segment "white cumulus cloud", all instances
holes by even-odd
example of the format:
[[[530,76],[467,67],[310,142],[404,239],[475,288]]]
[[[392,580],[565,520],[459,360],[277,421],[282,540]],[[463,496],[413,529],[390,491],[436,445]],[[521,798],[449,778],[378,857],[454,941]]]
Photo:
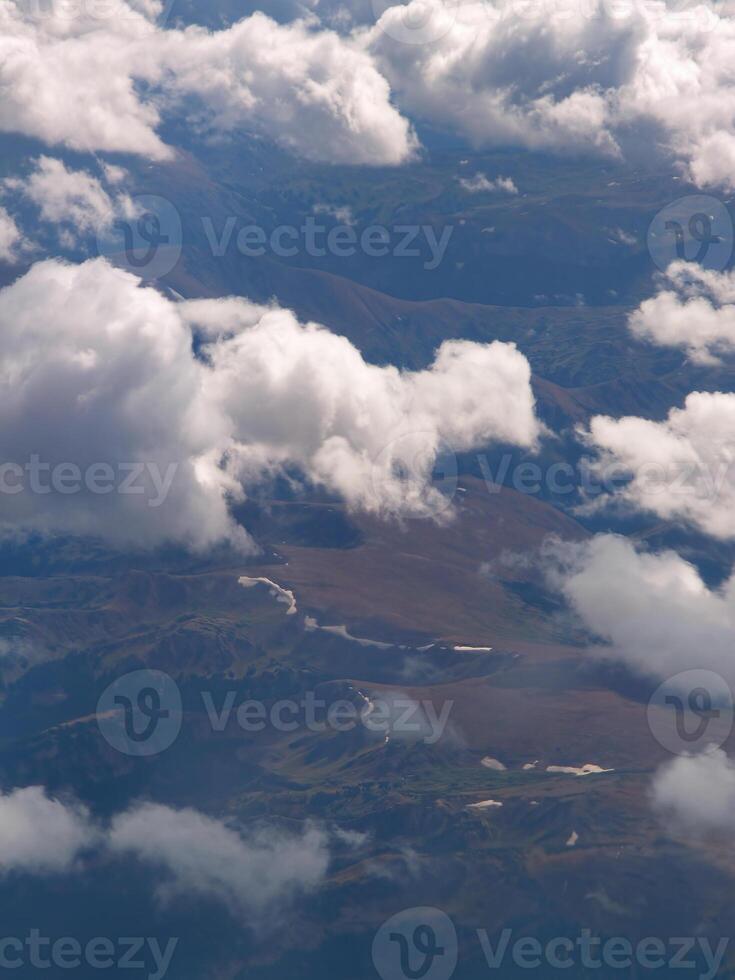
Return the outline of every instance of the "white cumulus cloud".
[[[202,369],[191,354],[191,337],[172,303],[152,289],[139,287],[138,280],[98,259],[78,266],[51,260],[34,265],[27,274],[0,292],[0,453],[3,463],[2,522],[8,527],[93,535],[140,544],[170,539],[201,547],[223,537],[237,539],[214,468],[207,465],[206,455],[226,441],[226,429],[202,394]],[[168,475],[175,468],[165,503],[154,507],[153,475]],[[136,482],[146,492],[120,492],[130,467],[145,468]],[[29,469],[34,455],[45,469],[33,484]],[[81,471],[84,492],[64,492],[64,485],[78,484]],[[68,476],[50,491],[52,470]],[[101,467],[113,468],[114,476],[104,480]],[[114,487],[92,492],[91,487]]]
[[[228,499],[242,497],[249,486],[287,468],[342,495],[348,506],[387,516],[434,516],[446,500],[431,481],[436,456],[501,441],[534,448],[542,430],[535,415],[528,360],[512,344],[445,341],[428,369],[414,372],[370,365],[349,341],[316,324],[303,325],[287,310],[261,307],[237,298],[174,303],[130,275],[97,258],[77,266],[48,259],[0,292],[0,443],[3,521],[6,527],[94,535],[145,546],[171,540],[200,549],[226,539],[247,550],[253,543],[229,515]],[[116,475],[111,488],[100,490],[101,466]],[[134,491],[119,478],[133,467],[138,474]],[[200,337],[199,357],[193,353],[194,334]]]
[[[599,453],[594,467],[605,481],[615,473],[624,483],[613,493],[597,499],[596,506],[614,503],[691,525],[717,538],[728,539],[735,537],[735,448],[733,441],[735,429],[735,394],[719,392],[692,392],[686,397],[683,408],[673,408],[666,419],[658,421],[632,416],[615,419],[607,416],[594,416],[582,438]]]
[[[82,857],[96,855],[127,859],[130,855],[163,873],[157,890],[160,898],[170,900],[181,894],[220,901],[252,925],[283,910],[293,899],[318,887],[325,878],[330,859],[330,836],[323,828],[308,824],[299,834],[261,827],[246,834],[234,826],[190,808],[180,809],[153,803],[136,804],[113,817],[108,826],[94,820],[87,808],[73,799],[61,800],[51,797],[42,786],[31,786],[0,795],[0,875],[12,872],[40,875],[64,874],[81,865]]]
[[[432,464],[445,447],[456,452],[497,440],[533,447],[541,431],[534,412],[528,361],[512,344],[445,341],[431,366],[424,371],[412,372],[367,364],[350,341],[314,324],[303,326],[288,311],[276,310],[266,313],[256,324],[206,348],[213,370],[206,378],[209,397],[230,420],[233,438],[232,467],[246,482],[279,465],[297,465],[311,480],[340,493],[351,506],[385,515],[423,516],[438,512],[440,492],[431,485]]]
[[[721,748],[691,756],[680,756],[658,770],[654,779],[652,794],[655,807],[678,828],[689,833],[726,832],[731,835],[735,821],[735,764]]]
[[[12,264],[17,260],[18,254],[18,250],[22,242],[22,234],[15,221],[5,208],[0,207],[0,262],[8,264]]]
[[[302,22],[280,25],[262,13],[255,13],[224,30],[213,33],[198,27],[164,30],[122,0],[103,5],[86,5],[70,17],[63,4],[52,2],[49,7],[8,0],[0,6],[0,131],[19,132],[51,144],[63,144],[74,149],[131,152],[162,160],[173,154],[156,133],[163,113],[187,113],[194,127],[221,131],[244,130],[263,135],[296,153],[312,159],[343,163],[398,164],[412,155],[416,142],[409,124],[392,105],[388,83],[373,65],[371,57],[348,39]]]
[[[97,833],[86,808],[74,802],[67,803],[48,797],[41,786],[31,786],[0,795],[0,872],[21,871],[36,873],[62,873],[70,870],[81,853],[97,842]]]
[[[708,270],[695,263],[677,261],[669,265],[665,274],[660,277],[657,295],[643,301],[629,318],[630,329],[637,336],[660,346],[684,348],[693,360],[704,364],[716,362],[718,354],[735,350],[735,272]]]
[[[192,809],[176,809],[147,802],[113,819],[107,845],[115,853],[132,855],[163,870],[165,877],[158,890],[164,899],[180,893],[187,895],[194,893],[217,899],[244,915],[271,914],[282,903],[319,885],[325,876],[330,857],[328,835],[316,826],[307,827],[301,834],[282,833],[272,829],[263,829],[245,836],[222,822]]]
[[[668,678],[681,671],[697,667],[718,672],[733,686],[735,679],[735,575],[731,577],[717,589],[708,588],[695,567],[673,551],[650,553],[638,550],[630,540],[616,535],[601,534],[584,543],[550,542],[545,550],[549,580],[562,594],[591,634],[599,638],[598,653],[616,659],[645,674]]]
[[[413,0],[407,5],[390,6],[363,39],[392,85],[400,105],[417,116],[462,132],[475,144],[513,145],[531,148],[555,147],[594,148],[616,153],[617,144],[611,130],[608,88],[622,84],[641,29],[639,23],[619,23],[601,14],[593,17],[581,16],[577,3],[538,4],[515,0],[454,4],[436,0]],[[411,24],[415,23],[417,40],[426,36],[432,43],[412,43]]]
[[[195,131],[246,131],[259,134],[300,155],[325,162],[395,165],[413,157],[418,142],[406,115],[461,134],[475,144],[622,156],[632,139],[642,148],[665,152],[683,165],[692,181],[702,186],[735,187],[735,88],[730,67],[735,55],[735,22],[729,5],[707,0],[680,8],[663,0],[634,0],[623,6],[604,0],[545,2],[486,0],[457,4],[444,0],[412,0],[408,3],[293,3],[291,15],[304,17],[282,24],[257,11],[222,30],[157,26],[152,4],[132,6],[121,0],[109,0],[101,17],[92,4],[71,18],[57,0],[48,7],[8,0],[0,8],[0,131],[18,132],[75,149],[132,152],[163,160],[173,153],[157,132],[164,116],[186,117]]]
[[[408,122],[392,107],[389,86],[365,51],[331,31],[315,31],[300,22],[281,26],[260,12],[217,34],[193,27],[183,32],[161,32],[149,51],[161,68],[157,79],[170,96],[196,96],[203,108],[202,124],[225,132],[235,129],[254,129],[300,155],[330,163],[400,164],[412,155],[416,142]]]
[[[626,142],[635,135],[683,162],[695,184],[735,186],[735,89],[731,69],[735,52],[735,23],[727,5],[706,2],[688,5],[684,10],[660,0],[634,0],[624,5],[595,0],[581,4],[574,0],[547,3],[524,0],[483,0],[460,4],[436,0],[411,0],[410,4],[388,7],[374,27],[360,35],[393,88],[398,106],[414,116],[460,132],[476,144],[622,155]]]
[[[8,191],[18,193],[37,206],[41,220],[65,227],[72,232],[87,233],[100,231],[109,227],[117,217],[131,218],[134,213],[134,204],[127,194],[118,194],[113,198],[107,191],[99,179],[86,171],[71,170],[60,160],[46,156],[42,156],[33,162],[33,168],[25,178],[14,177],[4,179],[3,186]]]

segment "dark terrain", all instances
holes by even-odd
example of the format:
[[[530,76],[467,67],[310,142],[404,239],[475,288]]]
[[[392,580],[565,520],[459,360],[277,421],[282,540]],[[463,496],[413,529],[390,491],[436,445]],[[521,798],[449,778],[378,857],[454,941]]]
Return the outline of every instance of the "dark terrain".
[[[0,779],[4,788],[39,784],[82,799],[101,820],[139,798],[200,809],[215,816],[298,829],[307,819],[363,834],[358,846],[337,848],[324,889],[295,906],[264,935],[251,932],[231,909],[194,897],[157,904],[151,870],[100,858],[90,877],[1,881],[5,935],[22,935],[30,923],[56,935],[181,935],[174,980],[360,980],[375,976],[369,951],[379,924],[399,909],[432,904],[452,915],[460,935],[459,980],[488,974],[474,930],[571,937],[586,927],[603,936],[731,935],[735,862],[722,842],[678,840],[659,823],[649,804],[651,774],[668,756],[647,729],[646,700],[656,682],[626,673],[586,654],[589,639],[533,567],[502,562],[507,551],[533,556],[548,533],[575,540],[608,528],[682,550],[713,582],[729,568],[735,552],[651,520],[579,515],[579,495],[525,494],[510,486],[490,492],[481,461],[495,469],[504,447],[460,457],[455,520],[444,527],[425,520],[391,524],[353,514],[314,488],[297,495],[266,486],[237,513],[262,546],[261,556],[115,553],[95,541],[10,542],[0,553],[0,635],[3,645],[0,721]],[[348,337],[371,362],[423,368],[444,338],[513,340],[532,363],[539,415],[561,438],[545,440],[537,462],[577,461],[583,453],[574,429],[594,414],[663,416],[692,389],[735,390],[735,364],[704,372],[675,354],[640,345],[626,331],[627,314],[651,289],[656,268],[646,248],[647,226],[660,207],[689,190],[673,175],[528,155],[455,153],[441,147],[401,172],[299,165],[255,141],[182,154],[173,166],[143,166],[129,160],[137,191],[162,195],[177,206],[184,224],[183,258],[161,285],[187,297],[235,294],[265,302],[272,298]],[[233,249],[220,259],[210,253],[200,219],[208,216],[218,230],[229,215],[268,226],[298,222],[320,203],[350,207],[359,227],[416,223],[454,227],[446,258],[436,270],[423,269],[424,259],[246,258]],[[219,701],[230,691],[269,703],[315,691],[328,701],[390,694],[452,705],[448,733],[434,745],[399,737],[386,742],[359,727],[349,733],[212,731],[202,704],[202,690]],[[165,671],[179,683],[184,703],[183,731],[171,749],[149,759],[127,758],[102,739],[95,714],[99,695],[115,677],[143,667]],[[464,194],[455,180],[459,172],[511,175],[520,195]],[[238,576],[265,576],[294,592],[299,612],[290,616],[264,585],[243,589]],[[546,772],[546,766],[588,763],[614,771],[583,776]],[[620,228],[636,239],[632,246],[611,239],[605,230]],[[312,619],[379,646],[310,627]],[[482,810],[467,806],[491,798],[504,806]],[[18,160],[38,149],[18,142]],[[490,651],[456,651],[455,646],[492,647]],[[507,768],[487,768],[486,756]]]

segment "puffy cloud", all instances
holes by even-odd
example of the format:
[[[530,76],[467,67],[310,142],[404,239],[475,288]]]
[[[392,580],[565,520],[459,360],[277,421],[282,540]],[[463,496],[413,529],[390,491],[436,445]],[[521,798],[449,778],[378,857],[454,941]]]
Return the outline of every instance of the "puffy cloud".
[[[477,173],[473,177],[467,178],[459,178],[460,186],[466,191],[470,193],[489,192],[502,192],[510,194],[518,194],[518,190],[513,180],[508,177],[500,176],[491,180],[485,174]]]
[[[735,802],[735,764],[721,748],[693,756],[680,756],[658,770],[654,779],[652,793],[654,805],[679,828],[688,832],[701,833],[723,831],[731,834],[734,826]]]
[[[432,466],[445,447],[458,451],[500,440],[533,448],[542,430],[535,415],[528,360],[511,344],[446,341],[430,367],[417,373],[368,364],[349,341],[315,324],[301,325],[289,311],[262,307],[234,298],[175,303],[99,258],[77,266],[46,260],[0,293],[0,477],[4,525],[48,532],[91,534],[145,546],[171,539],[199,549],[225,539],[247,550],[253,543],[228,514],[228,498],[283,469],[298,468],[306,478],[341,494],[349,506],[385,515],[433,516],[447,501],[432,483]],[[199,357],[193,353],[193,334],[200,336]],[[124,482],[133,470],[135,490]]]
[[[17,258],[19,245],[21,245],[22,237],[21,233],[15,221],[9,213],[4,208],[0,207],[0,262],[11,264],[15,262]]]
[[[113,0],[102,6],[83,4],[75,16],[64,16],[64,4],[54,0],[49,7],[9,0],[0,9],[0,80],[5,94],[0,111],[0,130],[15,131],[78,149],[135,152],[160,160],[172,155],[157,133],[162,114],[183,113],[199,129],[243,129],[258,133],[305,157],[330,162],[397,164],[411,157],[417,145],[411,126],[393,105],[439,126],[459,131],[475,143],[620,155],[628,139],[641,134],[684,163],[695,183],[733,186],[735,94],[730,69],[735,51],[735,22],[727,5],[704,1],[681,11],[661,0],[632,0],[626,7],[603,0],[532,3],[527,0],[481,0],[465,4],[428,0],[392,5],[361,0],[346,5],[314,0],[279,5],[282,23],[256,11],[226,29],[213,32],[197,27],[163,29],[154,22],[156,3],[132,5]]]
[[[0,86],[4,92],[0,108],[0,131],[23,133],[51,145],[62,144],[81,151],[98,150],[139,153],[159,160],[171,155],[155,131],[160,118],[154,102],[139,95],[135,83],[147,73],[146,45],[155,43],[156,29],[143,15],[120,0],[112,0],[102,6],[83,4],[69,10],[55,1],[49,5],[11,1],[0,5]]]
[[[168,873],[158,892],[163,899],[195,893],[221,901],[254,923],[265,914],[273,914],[298,895],[316,888],[324,879],[330,859],[330,837],[317,826],[306,826],[301,834],[262,828],[244,835],[233,827],[191,808],[177,809],[152,803],[138,804],[114,817],[108,827],[92,820],[88,809],[72,799],[63,801],[49,797],[42,786],[32,786],[0,795],[0,873],[17,872],[41,875],[68,873],[86,852],[115,857],[133,856]]]
[[[64,5],[54,0],[49,8],[8,0],[0,9],[0,79],[5,95],[0,111],[0,130],[15,131],[78,149],[135,152],[160,160],[172,154],[156,133],[163,114],[184,113],[199,129],[244,129],[264,135],[300,155],[330,162],[397,164],[411,157],[418,143],[410,125],[393,105],[437,125],[461,132],[474,143],[620,155],[625,144],[637,134],[683,161],[695,183],[732,187],[735,155],[735,93],[730,70],[735,50],[735,21],[728,6],[708,0],[681,10],[661,0],[634,0],[623,6],[602,0],[532,3],[527,0],[481,0],[465,4],[428,0],[392,5],[361,0],[346,5],[314,0],[279,5],[280,18],[305,17],[280,24],[257,10],[225,30],[210,32],[200,27],[162,29],[153,20],[157,4],[133,5],[111,0],[103,6],[82,4],[76,16],[64,16]]]
[[[19,871],[35,873],[62,873],[70,870],[81,852],[96,844],[98,835],[86,808],[76,803],[64,803],[48,797],[41,786],[32,786],[0,795],[0,873]]]
[[[38,207],[41,220],[66,227],[66,231],[84,233],[96,232],[110,226],[117,217],[131,218],[134,213],[134,205],[128,195],[120,194],[113,199],[104,188],[101,181],[87,172],[68,169],[61,160],[43,156],[34,161],[34,169],[24,178],[6,178],[3,184],[6,189],[21,194]],[[112,168],[113,179],[117,176],[116,171],[121,168]]]
[[[599,452],[594,468],[609,477],[615,470],[629,479],[614,495],[598,498],[597,507],[612,502],[654,514],[662,518],[686,522],[717,538],[728,539],[735,537],[735,446],[732,441],[735,428],[735,393],[692,392],[686,398],[683,408],[673,408],[666,419],[659,422],[632,416],[616,419],[606,416],[595,416],[583,438]]]
[[[259,12],[217,35],[192,27],[183,32],[168,31],[158,36],[155,53],[161,68],[160,81],[171,95],[195,95],[206,109],[206,124],[225,132],[237,128],[252,128],[300,155],[332,163],[399,164],[412,154],[416,142],[409,125],[391,105],[389,85],[375,68],[368,54],[331,31],[314,31],[301,22],[282,26]]]
[[[707,270],[695,263],[678,261],[671,263],[659,280],[659,291],[655,296],[644,301],[629,319],[629,327],[636,336],[661,346],[684,348],[693,360],[702,363],[711,363],[717,360],[717,354],[735,350],[735,272]]]
[[[277,908],[300,893],[314,889],[324,878],[330,858],[327,833],[315,827],[308,827],[300,834],[283,833],[272,829],[263,829],[245,836],[221,822],[192,809],[175,810],[148,802],[113,819],[107,844],[113,852],[133,855],[164,870],[169,876],[158,889],[162,897],[196,893],[217,899],[246,916],[272,915]]]
[[[541,430],[534,413],[528,361],[512,344],[447,341],[442,344],[431,367],[416,373],[367,364],[348,340],[313,324],[303,326],[287,311],[275,310],[266,313],[256,325],[206,348],[213,369],[206,382],[210,397],[231,420],[233,437],[232,468],[246,482],[280,465],[297,465],[309,479],[340,493],[350,506],[386,515],[425,516],[442,512],[446,502],[431,480],[432,464],[446,450],[461,451],[496,440],[534,447]],[[249,321],[251,307],[244,312]]]
[[[459,130],[477,144],[505,144],[534,148],[566,146],[576,148],[592,147],[614,153],[618,147],[611,132],[609,98],[604,89],[622,84],[641,28],[638,23],[616,22],[600,13],[593,17],[580,16],[579,6],[571,0],[550,6],[517,0],[501,0],[495,3],[450,4],[439,0],[413,0],[409,5],[389,7],[364,38],[396,93],[400,105],[420,117]]]
[[[369,24],[374,22],[377,10],[389,5],[385,0],[268,0],[267,9],[269,16],[281,23],[304,19],[346,34],[358,24]],[[225,5],[218,4],[205,6],[193,0],[178,0],[172,12],[175,19],[205,24],[220,23],[235,19],[231,10]],[[240,17],[264,8],[263,0],[238,0],[237,11]]]
[[[178,308],[184,319],[197,335],[208,340],[220,340],[228,338],[245,329],[256,325],[268,313],[279,308],[255,303],[241,297],[222,297],[220,298],[187,300],[181,303]]]
[[[455,4],[437,0],[414,0],[406,6],[389,7],[372,29],[364,33],[364,42],[391,83],[399,106],[421,118],[461,132],[475,143],[573,151],[586,150],[619,156],[624,141],[641,125],[670,152],[686,163],[695,183],[733,185],[735,91],[730,70],[735,52],[735,23],[725,5],[703,2],[682,10],[658,0],[633,0],[624,6],[596,0],[581,5],[575,0],[548,3],[508,0]]]
[[[717,671],[732,686],[735,679],[735,574],[717,589],[708,589],[694,566],[672,551],[649,553],[638,551],[629,539],[603,533],[584,543],[549,542],[545,550],[546,568],[551,584],[561,592],[589,631],[605,644],[595,648],[596,652],[620,660],[639,672],[664,678],[695,667]]]
[[[245,542],[229,518],[217,467],[207,462],[207,453],[226,442],[225,426],[202,396],[201,368],[191,354],[191,338],[174,305],[153,289],[140,287],[136,278],[97,259],[78,266],[49,261],[37,264],[24,276],[0,292],[0,456],[2,460],[2,521],[7,525],[50,532],[91,534],[141,545],[174,539],[199,548],[224,537]],[[126,493],[125,482],[137,469],[141,471]],[[45,470],[32,475],[34,457]],[[155,480],[168,481],[170,486],[157,491]]]
[[[98,159],[106,181],[111,185],[116,185],[125,181],[129,176],[128,171],[124,168]]]
[[[0,111],[0,130],[20,132],[52,144],[64,144],[75,149],[131,152],[162,160],[172,155],[156,132],[163,111],[192,111],[197,126],[225,131],[244,129],[259,133],[304,156],[329,162],[396,164],[410,156],[416,143],[410,127],[391,104],[388,83],[375,68],[369,55],[335,33],[317,30],[303,22],[281,25],[258,12],[225,30],[213,33],[197,27],[164,30],[122,0],[112,0],[104,6],[83,4],[73,17],[65,13],[64,5],[53,2],[49,9],[10,0],[0,7],[0,82],[4,95]],[[199,108],[195,112],[187,101],[194,98]]]

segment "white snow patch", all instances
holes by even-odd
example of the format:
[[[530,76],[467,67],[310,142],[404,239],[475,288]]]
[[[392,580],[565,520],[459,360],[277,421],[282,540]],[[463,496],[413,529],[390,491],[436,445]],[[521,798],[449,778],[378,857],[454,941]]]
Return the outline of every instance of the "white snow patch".
[[[499,760],[489,756],[486,756],[481,759],[481,765],[487,768],[498,771],[504,771],[508,768]]]
[[[346,625],[338,625],[326,626],[320,625],[314,617],[307,616],[305,620],[305,628],[310,631],[319,630],[338,636],[356,643],[362,646],[366,646],[375,647],[381,649],[390,649],[395,644],[365,638],[361,638],[353,635],[347,630]]]
[[[259,584],[267,585],[270,590],[270,595],[280,602],[288,605],[286,612],[287,616],[297,613],[297,605],[293,591],[287,589],[279,585],[266,577],[255,577],[241,576],[238,580],[239,584],[246,588],[252,588]]]
[[[579,776],[583,776],[591,774],[598,774],[602,773],[613,772],[615,769],[604,769],[597,765],[593,764],[585,764],[580,767],[569,766],[551,765],[546,767],[546,771],[550,772],[572,774]]]

